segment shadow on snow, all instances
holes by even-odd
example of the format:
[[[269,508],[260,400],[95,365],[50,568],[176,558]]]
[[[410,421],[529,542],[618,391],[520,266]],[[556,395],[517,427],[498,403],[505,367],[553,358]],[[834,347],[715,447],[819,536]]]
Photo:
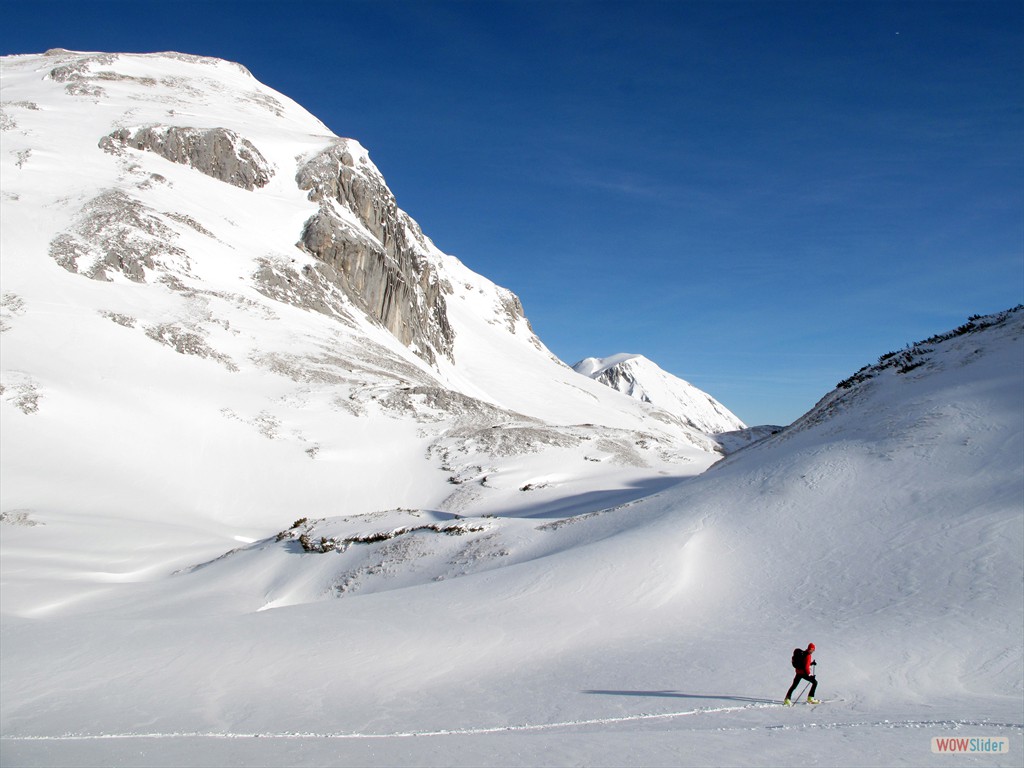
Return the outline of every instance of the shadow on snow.
[[[780,703],[776,700],[760,697],[755,697],[732,695],[695,694],[669,690],[654,691],[632,690],[585,690],[581,692],[586,694],[616,696],[653,697],[678,698],[696,700],[715,700],[732,701],[748,703]]]
[[[660,493],[671,487],[690,480],[700,475],[688,476],[680,476],[670,475],[635,480],[620,488],[592,491],[531,503],[524,499],[522,504],[511,504],[505,509],[491,510],[499,517],[506,517],[540,519],[562,519],[614,509]]]

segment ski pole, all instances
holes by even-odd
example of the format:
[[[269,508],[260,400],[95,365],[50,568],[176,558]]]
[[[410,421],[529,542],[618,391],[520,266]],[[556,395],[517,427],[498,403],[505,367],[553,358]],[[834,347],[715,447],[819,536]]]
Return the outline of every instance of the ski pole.
[[[809,688],[810,684],[811,685],[810,681],[807,681],[802,691],[801,691],[797,694],[796,698],[797,702]]]

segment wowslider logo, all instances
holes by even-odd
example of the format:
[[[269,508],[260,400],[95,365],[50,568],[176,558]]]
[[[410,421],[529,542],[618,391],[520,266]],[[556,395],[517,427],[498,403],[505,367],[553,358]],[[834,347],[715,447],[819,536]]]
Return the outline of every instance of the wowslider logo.
[[[1009,737],[932,737],[931,742],[931,752],[938,754],[1007,754],[1009,750]]]

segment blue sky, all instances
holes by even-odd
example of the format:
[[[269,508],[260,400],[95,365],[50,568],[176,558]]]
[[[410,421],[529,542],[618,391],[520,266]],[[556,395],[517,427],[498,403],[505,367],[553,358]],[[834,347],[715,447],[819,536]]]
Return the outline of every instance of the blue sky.
[[[1024,9],[1020,2],[429,2],[29,2],[2,1],[1,53],[29,53],[52,48],[140,52],[175,50],[239,61],[263,82],[298,101],[340,135],[355,138],[367,147],[400,202],[441,249],[519,295],[540,338],[565,362],[622,352],[640,353],[712,394],[748,423],[790,423],[850,373],[889,351],[960,324],[971,314],[1003,310],[1024,300]]]

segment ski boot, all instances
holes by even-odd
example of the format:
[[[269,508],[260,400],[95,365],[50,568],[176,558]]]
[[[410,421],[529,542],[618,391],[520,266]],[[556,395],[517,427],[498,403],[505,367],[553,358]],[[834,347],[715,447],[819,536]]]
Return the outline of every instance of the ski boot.
[[[821,703],[820,700],[814,698],[810,696],[808,696],[807,701],[808,704],[817,704]]]

